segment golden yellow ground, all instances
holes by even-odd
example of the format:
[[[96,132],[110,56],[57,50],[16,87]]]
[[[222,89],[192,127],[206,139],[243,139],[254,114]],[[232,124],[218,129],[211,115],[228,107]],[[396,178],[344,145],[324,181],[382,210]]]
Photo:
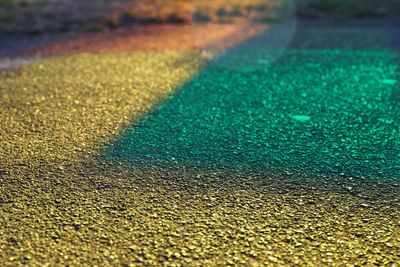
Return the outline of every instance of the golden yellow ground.
[[[26,263],[32,266],[60,265],[89,266],[281,266],[398,266],[400,237],[399,228],[399,208],[391,201],[396,194],[394,189],[384,191],[378,188],[366,188],[360,196],[348,194],[342,185],[319,184],[299,179],[295,182],[281,175],[265,174],[261,176],[224,173],[215,173],[164,172],[150,168],[142,172],[140,168],[129,168],[76,166],[63,169],[47,169],[19,171],[12,171],[3,179],[0,229],[2,238],[0,245],[2,266]],[[378,194],[386,194],[384,199]]]
[[[358,183],[350,180],[326,181],[277,173],[237,173],[226,171],[196,171],[184,168],[167,170],[148,166],[126,166],[100,164],[93,158],[127,123],[135,121],[192,75],[211,56],[205,52],[138,52],[130,54],[79,55],[52,58],[0,74],[0,266],[17,266],[24,264],[31,266],[200,266],[262,266],[266,265],[297,266],[399,266],[400,252],[400,212],[397,185],[378,183]]]
[[[2,160],[1,164],[5,167],[10,167],[16,164],[26,164],[31,165],[37,162],[61,164],[83,161],[93,153],[100,143],[105,143],[114,135],[120,132],[123,125],[142,116],[157,102],[171,92],[193,73],[201,62],[201,54],[186,52],[157,52],[139,53],[134,54],[104,55],[81,55],[48,59],[20,69],[1,74],[1,120],[2,124],[0,142]]]

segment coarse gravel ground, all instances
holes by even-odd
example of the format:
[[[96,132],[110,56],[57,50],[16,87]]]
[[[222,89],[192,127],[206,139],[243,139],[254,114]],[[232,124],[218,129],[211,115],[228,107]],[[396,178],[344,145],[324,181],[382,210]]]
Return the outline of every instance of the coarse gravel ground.
[[[88,266],[266,266],[309,266],[378,265],[397,266],[400,259],[400,209],[398,167],[398,122],[397,87],[398,55],[393,45],[394,28],[390,26],[344,26],[300,23],[291,45],[270,64],[271,52],[263,50],[264,34],[218,55],[213,51],[181,50],[99,54],[84,54],[57,56],[0,73],[0,217],[0,263],[5,266],[83,265]],[[361,142],[350,149],[341,146],[350,144],[346,137]],[[259,147],[267,142],[266,131],[273,140],[270,147]],[[274,156],[269,161],[259,157],[272,152]],[[342,129],[348,136],[335,134]],[[253,65],[255,56],[261,65]],[[281,127],[286,130],[281,133],[274,132]],[[323,147],[332,150],[324,154]],[[284,44],[286,36],[277,44]],[[359,152],[365,157],[354,157]]]

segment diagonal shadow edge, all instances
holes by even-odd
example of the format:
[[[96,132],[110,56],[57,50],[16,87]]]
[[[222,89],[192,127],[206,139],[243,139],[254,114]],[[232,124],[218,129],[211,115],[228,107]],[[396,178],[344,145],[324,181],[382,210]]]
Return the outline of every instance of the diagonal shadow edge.
[[[185,166],[189,168],[221,169],[259,169],[268,171],[289,169],[291,171],[314,172],[305,166],[316,161],[307,162],[299,167],[292,163],[279,166],[275,163],[261,162],[253,155],[231,155],[236,153],[231,148],[221,149],[230,152],[217,159],[220,161],[213,161],[212,157],[216,154],[206,152],[207,146],[217,146],[221,144],[225,145],[230,142],[237,143],[237,138],[209,142],[207,134],[213,130],[203,130],[208,125],[189,120],[181,124],[175,122],[180,119],[180,112],[185,112],[188,117],[202,115],[201,111],[192,108],[188,105],[175,104],[171,109],[170,104],[177,99],[185,99],[186,103],[195,105],[209,96],[194,91],[193,87],[198,89],[217,84],[222,85],[225,80],[214,76],[218,74],[228,76],[232,82],[240,84],[241,78],[249,73],[257,73],[264,76],[266,69],[270,70],[270,66],[260,69],[254,64],[254,58],[258,59],[260,51],[256,49],[244,57],[240,56],[243,52],[255,47],[259,47],[275,32],[273,27],[269,30],[231,49],[210,63],[198,74],[179,88],[173,96],[163,102],[154,110],[147,115],[137,124],[123,132],[109,148],[98,158],[103,161],[125,162],[129,165],[147,166],[154,165],[162,167]],[[338,174],[342,176],[371,177],[380,177],[385,176],[392,179],[397,179],[396,172],[396,152],[395,148],[388,155],[392,158],[391,165],[383,172],[381,171],[382,165],[364,170],[352,170],[346,166],[330,166],[320,169],[316,168],[318,174]],[[191,150],[196,151],[195,144],[191,143],[179,144],[179,142],[187,142],[187,137],[182,137],[182,133],[186,131],[185,127],[189,124],[196,124],[197,130],[202,131],[196,138],[200,141],[196,155],[191,154]],[[260,50],[268,57],[262,59],[262,64],[269,62],[277,53],[282,53],[277,46],[272,46]],[[361,59],[357,64],[366,65],[362,60],[380,59],[379,53],[375,51],[378,55],[373,52],[365,52],[366,59]],[[229,89],[219,85],[218,90],[229,95]],[[174,145],[178,145],[173,154],[168,149]],[[394,64],[389,57],[384,64]],[[222,101],[212,101],[209,103],[224,103],[226,99]],[[329,50],[334,58],[337,51]],[[271,162],[275,159],[264,154]],[[216,105],[207,107],[218,110]],[[195,134],[192,128],[188,134]],[[346,52],[341,56],[346,59]],[[155,126],[157,119],[160,125]],[[248,152],[245,150],[239,150],[239,152]],[[237,96],[247,98],[240,94]],[[123,146],[131,146],[127,149]],[[351,50],[347,56],[351,55]],[[221,127],[225,127],[222,122]]]

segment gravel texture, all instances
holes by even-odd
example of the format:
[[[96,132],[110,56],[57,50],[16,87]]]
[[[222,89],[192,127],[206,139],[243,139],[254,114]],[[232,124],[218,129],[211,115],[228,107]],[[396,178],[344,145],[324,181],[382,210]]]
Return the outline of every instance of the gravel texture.
[[[199,53],[181,52],[172,51],[111,55],[80,55],[47,59],[12,71],[7,71],[1,74],[1,101],[2,125],[1,142],[2,155],[8,155],[1,160],[4,167],[19,164],[31,165],[40,160],[50,164],[81,160],[91,155],[83,152],[93,151],[98,142],[105,142],[120,131],[123,124],[140,117],[148,111],[160,98],[164,97],[192,74],[202,58]]]
[[[399,125],[400,111],[397,98],[393,95],[399,85],[397,79],[397,54],[389,51],[305,50],[286,50],[272,66],[263,66],[274,55],[264,50],[245,51],[237,47],[204,69],[179,89],[178,93],[158,107],[137,126],[126,131],[106,154],[106,160],[145,162],[169,165],[173,164],[198,166],[269,170],[275,169],[318,174],[338,173],[344,176],[400,180],[400,152]]]
[[[396,53],[390,45],[391,29],[331,27],[308,27],[299,29],[290,47],[268,66],[271,52],[260,49],[262,35],[219,56],[211,51],[154,51],[106,54],[84,54],[54,57],[12,70],[2,71],[0,77],[0,266],[44,266],[48,265],[97,266],[332,266],[376,265],[397,266],[400,260],[400,205],[398,172],[392,171],[398,159],[398,107],[395,93],[398,86]],[[260,155],[270,155],[260,145],[270,144],[271,160],[261,159]],[[364,43],[356,41],[366,32],[370,33]],[[352,144],[347,138],[360,142],[345,150],[345,146]],[[262,66],[251,65],[255,55]],[[335,158],[339,168],[330,171]],[[242,53],[250,48],[250,58]],[[355,153],[361,153],[363,158],[353,158]],[[268,142],[266,131],[274,142]],[[352,127],[361,118],[358,127]],[[286,131],[277,133],[280,127]]]

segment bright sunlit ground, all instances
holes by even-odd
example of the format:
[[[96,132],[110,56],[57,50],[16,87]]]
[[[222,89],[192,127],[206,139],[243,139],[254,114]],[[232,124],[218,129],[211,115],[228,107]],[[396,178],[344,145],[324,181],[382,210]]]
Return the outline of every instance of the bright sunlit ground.
[[[0,219],[0,264],[11,266],[25,264],[32,266],[54,265],[117,266],[219,266],[224,265],[251,266],[280,265],[306,266],[381,265],[395,266],[400,259],[399,152],[399,112],[398,51],[391,45],[395,30],[385,27],[337,27],[301,26],[292,43],[270,63],[271,53],[256,44],[257,37],[244,41],[222,54],[194,49],[103,53],[56,56],[14,69],[4,70],[0,73]]]

